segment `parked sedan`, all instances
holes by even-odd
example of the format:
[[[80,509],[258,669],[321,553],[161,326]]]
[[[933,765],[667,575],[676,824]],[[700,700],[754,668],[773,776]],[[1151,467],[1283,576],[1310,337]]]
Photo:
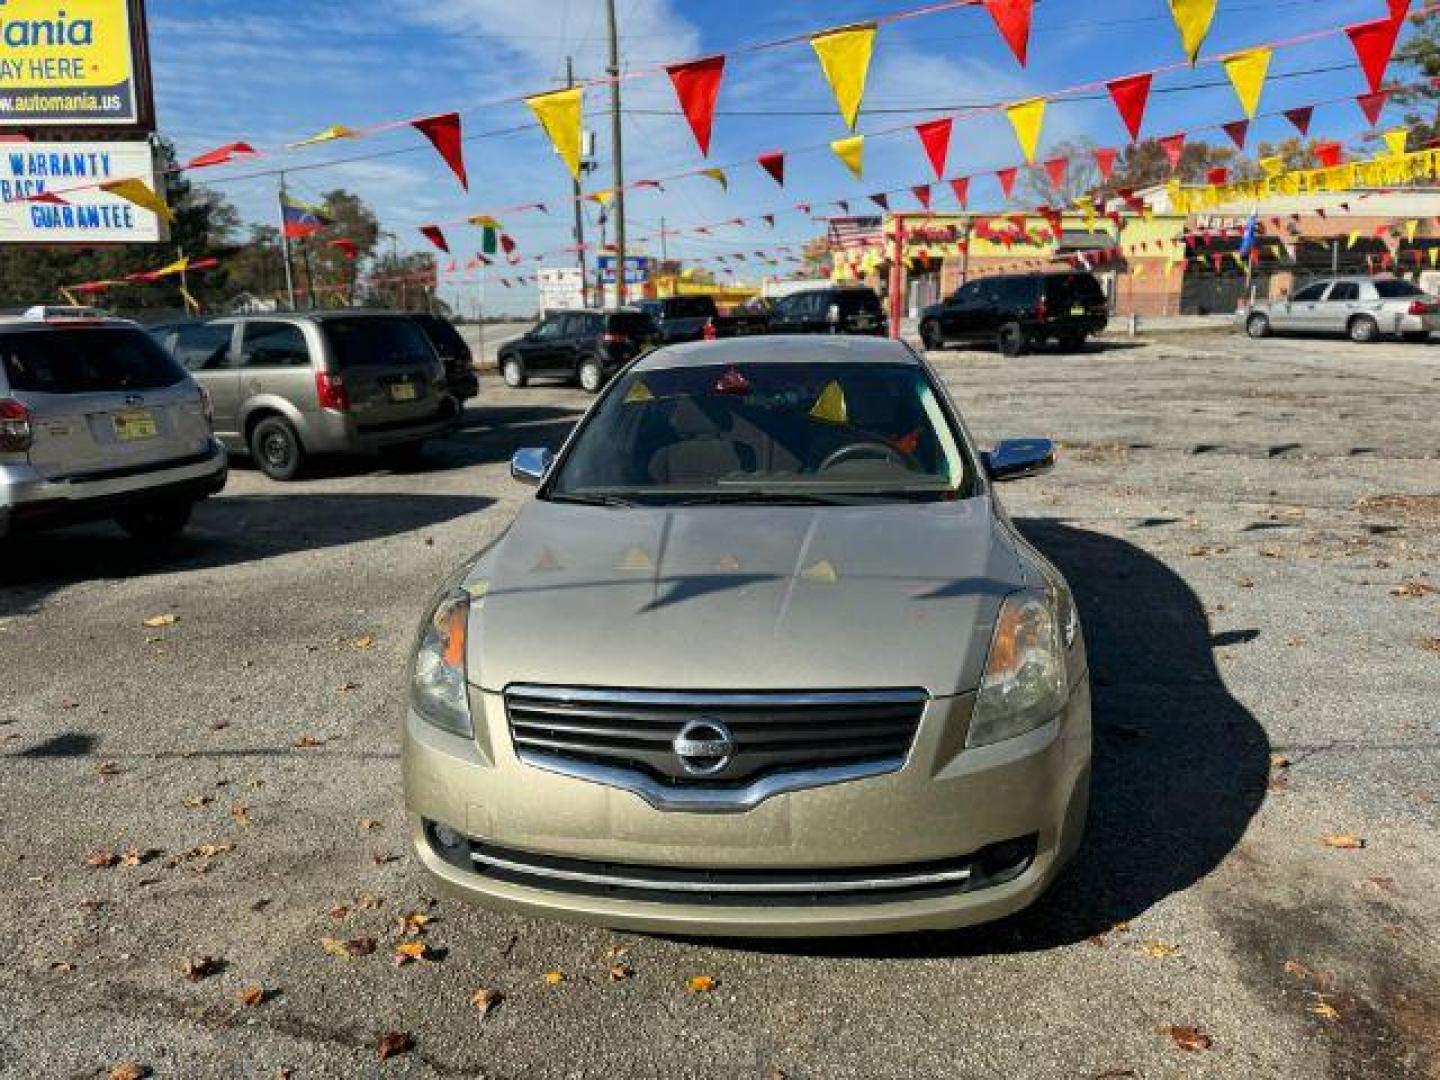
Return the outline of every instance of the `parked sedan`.
[[[738,339],[661,348],[640,359],[609,385],[561,453],[520,451],[511,472],[539,489],[504,535],[444,582],[416,640],[403,739],[404,788],[416,856],[444,890],[494,907],[647,931],[727,935],[861,934],[949,927],[1003,917],[1035,901],[1077,849],[1086,817],[1092,744],[1086,652],[1070,591],[1060,574],[1020,536],[998,503],[994,484],[1048,470],[1054,455],[1048,439],[1015,440],[979,454],[936,377],[906,344],[878,339],[785,337]]]
[[[1427,341],[1430,333],[1440,329],[1440,301],[1409,282],[1395,278],[1345,277],[1311,282],[1292,295],[1243,307],[1236,313],[1236,322],[1251,338],[1263,338],[1273,333],[1320,334],[1345,334],[1353,341],[1368,344],[1386,335],[1417,342]]]

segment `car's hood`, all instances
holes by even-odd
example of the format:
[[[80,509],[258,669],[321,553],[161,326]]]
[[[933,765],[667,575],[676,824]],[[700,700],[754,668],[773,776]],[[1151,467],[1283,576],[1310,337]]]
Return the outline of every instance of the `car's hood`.
[[[484,599],[474,611],[470,653],[471,680],[491,691],[516,683],[663,689],[779,689],[922,688],[939,697],[977,687],[1000,600],[1023,581],[1013,544],[983,497],[953,503],[846,508],[726,507],[607,509],[532,501],[472,573],[487,583]]]

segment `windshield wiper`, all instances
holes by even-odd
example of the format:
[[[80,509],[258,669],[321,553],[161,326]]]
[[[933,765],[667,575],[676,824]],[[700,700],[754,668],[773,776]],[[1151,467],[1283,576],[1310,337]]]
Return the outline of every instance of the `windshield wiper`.
[[[677,506],[736,504],[826,506],[851,505],[852,501],[847,495],[833,495],[780,491],[746,490],[736,490],[700,493],[679,497],[668,504]]]
[[[549,501],[566,504],[630,508],[636,507],[636,502],[614,495],[574,493],[551,493],[549,497]]]

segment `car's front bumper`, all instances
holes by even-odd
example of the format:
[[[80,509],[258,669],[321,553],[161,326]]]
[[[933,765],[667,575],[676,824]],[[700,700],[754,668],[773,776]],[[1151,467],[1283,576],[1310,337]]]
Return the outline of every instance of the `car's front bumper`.
[[[404,733],[404,770],[407,806],[416,855],[444,890],[496,908],[650,932],[746,936],[856,935],[954,927],[996,919],[1026,907],[1044,891],[1079,844],[1086,814],[1090,769],[1090,702],[1088,678],[1077,680],[1065,710],[1044,728],[988,747],[962,750],[972,697],[931,700],[905,766],[887,775],[779,795],[741,813],[668,812],[655,809],[633,793],[526,766],[514,755],[500,695],[471,692],[478,739],[448,736],[409,711]],[[436,824],[485,845],[577,866],[648,868],[665,871],[831,873],[945,863],[1021,838],[1034,844],[1033,856],[1018,875],[986,887],[941,888],[830,904],[783,896],[761,902],[727,903],[724,896],[636,898],[637,890],[597,887],[547,887],[492,873],[482,860],[472,869],[441,856],[429,830]]]

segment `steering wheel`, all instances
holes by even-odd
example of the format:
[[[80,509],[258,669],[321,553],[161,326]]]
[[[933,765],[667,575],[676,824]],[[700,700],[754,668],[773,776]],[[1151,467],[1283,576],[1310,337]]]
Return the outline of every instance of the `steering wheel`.
[[[906,456],[895,448],[883,443],[868,441],[857,441],[838,448],[825,457],[818,467],[817,472],[825,472],[853,458],[869,457],[884,460],[908,470],[911,466]]]

